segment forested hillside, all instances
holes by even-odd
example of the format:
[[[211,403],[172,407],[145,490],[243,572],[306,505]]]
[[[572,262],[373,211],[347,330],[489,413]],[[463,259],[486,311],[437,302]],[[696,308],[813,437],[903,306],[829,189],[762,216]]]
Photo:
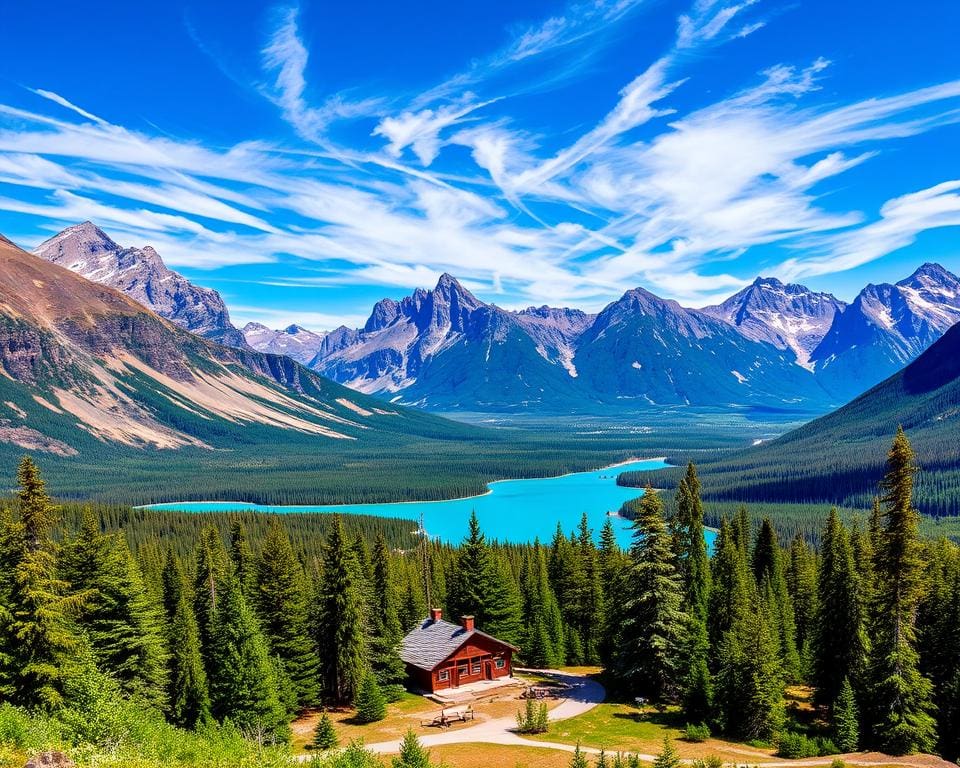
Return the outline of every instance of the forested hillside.
[[[901,431],[889,452],[879,500],[865,523],[847,527],[836,513],[828,516],[815,551],[801,534],[783,542],[767,518],[755,523],[746,507],[722,521],[712,557],[706,549],[699,477],[690,465],[666,514],[660,494],[648,490],[637,505],[633,545],[621,551],[608,521],[597,541],[585,521],[576,532],[557,531],[550,544],[500,545],[487,540],[476,517],[459,547],[414,541],[402,521],[266,515],[165,515],[104,507],[55,509],[33,461],[20,462],[17,498],[0,523],[0,724],[15,749],[65,747],[83,761],[136,760],[141,765],[213,765],[231,754],[234,765],[254,760],[243,738],[256,741],[260,763],[283,764],[290,719],[305,706],[347,704],[374,691],[393,697],[406,678],[397,654],[400,638],[428,611],[424,596],[428,579],[433,603],[452,616],[472,614],[482,629],[521,648],[521,661],[527,665],[604,664],[608,688],[618,695],[680,706],[689,723],[704,723],[731,740],[773,742],[787,756],[875,748],[898,754],[936,749],[952,760],[960,755],[960,716],[954,695],[960,661],[960,548],[947,542],[921,539],[911,497],[916,457]],[[784,704],[785,685],[813,684],[820,717],[813,723],[797,721]]]
[[[960,428],[960,325],[956,325],[909,366],[844,407],[795,430],[770,443],[702,463],[706,498],[727,501],[751,501],[837,504],[868,509],[883,469],[882,448],[891,430],[901,424],[909,434],[924,472],[918,479],[915,504],[924,513],[933,517],[960,516],[960,440],[956,439]],[[679,469],[661,473],[621,475],[620,483],[642,487],[648,480],[661,487],[674,487],[679,478]]]

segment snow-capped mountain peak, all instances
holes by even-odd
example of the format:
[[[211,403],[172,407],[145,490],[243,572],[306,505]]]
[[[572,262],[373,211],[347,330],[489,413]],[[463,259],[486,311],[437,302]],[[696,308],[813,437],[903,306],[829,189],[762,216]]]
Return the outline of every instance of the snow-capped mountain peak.
[[[719,305],[706,307],[701,311],[733,325],[747,338],[768,343],[780,349],[788,349],[795,353],[797,364],[811,368],[810,355],[830,329],[836,314],[844,309],[846,304],[829,293],[815,292],[800,284],[786,284],[773,277],[758,277],[754,282]]]

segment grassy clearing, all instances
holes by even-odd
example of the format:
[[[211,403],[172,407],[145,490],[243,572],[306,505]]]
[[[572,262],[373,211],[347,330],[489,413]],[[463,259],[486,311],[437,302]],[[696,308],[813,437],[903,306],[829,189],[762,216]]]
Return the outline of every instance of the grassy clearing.
[[[634,706],[617,703],[603,703],[583,715],[553,724],[547,734],[530,737],[538,741],[571,744],[579,742],[586,747],[603,748],[609,753],[621,752],[655,755],[661,751],[664,737],[675,740],[680,757],[695,758],[718,755],[728,762],[758,763],[772,759],[772,750],[761,750],[739,744],[713,739],[700,743],[689,743],[681,740],[685,722],[675,707],[661,713],[639,709]]]

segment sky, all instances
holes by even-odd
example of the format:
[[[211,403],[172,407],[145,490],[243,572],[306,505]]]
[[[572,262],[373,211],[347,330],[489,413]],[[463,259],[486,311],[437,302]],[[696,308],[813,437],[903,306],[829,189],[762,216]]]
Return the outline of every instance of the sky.
[[[91,219],[123,246],[154,245],[169,266],[224,295],[234,321],[325,328],[362,325],[374,301],[432,285],[446,271],[483,299],[511,309],[544,304],[597,310],[637,285],[691,307],[715,303],[764,274],[851,298],[868,282],[896,282],[928,260],[960,273],[960,2],[921,0],[909,4],[856,0],[562,0],[258,3],[234,0],[53,3],[4,3],[0,41],[0,232],[28,249],[68,225]]]

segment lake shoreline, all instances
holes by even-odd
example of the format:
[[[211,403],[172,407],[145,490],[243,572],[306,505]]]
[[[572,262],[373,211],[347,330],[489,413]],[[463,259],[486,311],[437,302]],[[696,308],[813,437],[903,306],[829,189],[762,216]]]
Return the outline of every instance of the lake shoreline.
[[[256,511],[267,512],[274,509],[291,509],[313,507],[327,509],[365,507],[377,507],[385,505],[416,505],[463,501],[482,498],[493,493],[491,486],[502,483],[525,481],[554,480],[581,474],[604,471],[643,461],[660,461],[666,463],[666,456],[660,457],[634,457],[593,469],[567,472],[559,475],[551,475],[540,477],[516,478],[506,478],[487,482],[487,490],[483,493],[445,499],[435,499],[402,501],[320,504],[303,504],[285,505],[263,504],[234,500],[203,500],[159,502],[132,507],[136,509],[162,511],[173,506],[203,504],[238,505],[237,511]]]

